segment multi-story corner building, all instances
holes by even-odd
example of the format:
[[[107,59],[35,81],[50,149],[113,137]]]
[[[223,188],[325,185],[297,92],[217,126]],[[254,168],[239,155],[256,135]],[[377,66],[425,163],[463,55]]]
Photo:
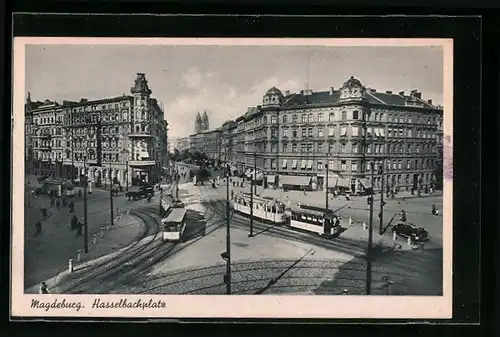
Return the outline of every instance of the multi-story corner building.
[[[420,92],[413,90],[407,96],[404,92],[394,93],[390,91],[380,92],[363,86],[359,80],[351,77],[337,91],[333,88],[318,93],[308,90],[290,94],[273,87],[263,96],[262,105],[250,109],[236,120],[236,131],[233,136],[235,161],[240,172],[252,170],[255,156],[258,169],[266,175],[269,182],[280,185],[308,186],[312,188],[324,188],[327,166],[332,182],[328,184],[356,192],[360,192],[370,185],[371,169],[373,163],[374,187],[380,189],[384,178],[385,185],[403,188],[417,188],[429,185],[433,180],[433,169],[438,158],[439,139],[442,135],[442,125],[443,111],[441,107],[433,105],[431,100],[424,100]],[[223,137],[230,137],[223,132]]]
[[[140,181],[153,182],[162,176],[164,168],[167,167],[168,125],[163,112],[155,98],[151,98],[151,92],[144,74],[138,72],[134,85],[131,89],[131,94],[91,101],[82,98],[79,102],[65,101],[61,104],[46,100],[42,105],[30,110],[33,132],[33,149],[36,174],[48,173],[53,176],[78,178],[86,174],[90,180],[100,184],[109,184],[111,181],[134,184]],[[97,145],[100,140],[102,149],[101,166],[97,166]],[[97,130],[97,120],[101,121],[101,130]]]

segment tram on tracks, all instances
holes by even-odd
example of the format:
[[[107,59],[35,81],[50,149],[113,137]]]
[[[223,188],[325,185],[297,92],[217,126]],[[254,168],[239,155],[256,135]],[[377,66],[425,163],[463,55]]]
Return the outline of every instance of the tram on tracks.
[[[284,204],[276,200],[254,196],[253,199],[253,217],[266,221],[278,224],[285,224],[285,213],[284,215],[285,208]],[[248,193],[238,193],[233,196],[232,201],[234,211],[247,215],[251,215],[251,195]]]
[[[177,242],[182,241],[182,237],[186,227],[186,208],[172,208],[168,215],[161,220],[161,225],[162,237],[163,241],[170,241]]]
[[[339,234],[341,229],[339,216],[333,213],[324,213],[326,212],[310,208],[304,208],[297,206],[288,206],[285,211],[285,215],[287,219],[287,226],[294,229],[315,233],[322,236],[330,238]]]

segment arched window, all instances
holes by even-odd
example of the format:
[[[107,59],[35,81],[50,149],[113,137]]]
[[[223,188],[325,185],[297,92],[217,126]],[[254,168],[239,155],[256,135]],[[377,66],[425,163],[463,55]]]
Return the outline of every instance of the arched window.
[[[346,111],[342,111],[342,121],[346,121],[347,119],[347,112]]]
[[[314,114],[310,113],[308,115],[308,122],[313,122],[313,115]]]
[[[335,112],[330,112],[329,117],[329,121],[334,121],[335,116],[334,113]]]

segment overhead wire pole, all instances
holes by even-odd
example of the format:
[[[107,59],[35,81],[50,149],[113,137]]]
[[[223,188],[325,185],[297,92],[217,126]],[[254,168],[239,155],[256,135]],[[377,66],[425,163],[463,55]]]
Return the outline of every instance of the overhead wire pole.
[[[384,209],[383,211],[384,205],[384,181],[385,176],[384,172],[385,162],[385,157],[384,159],[383,157],[381,166],[379,166],[378,173],[381,177],[381,182],[380,199],[380,203],[379,224],[379,235],[383,235],[383,215]]]
[[[374,177],[373,162],[370,163],[371,169],[371,175],[372,187],[370,193],[371,197],[370,208],[368,241],[367,258],[366,283],[366,294],[369,295],[371,294],[372,272],[372,253],[373,231],[373,189]]]
[[[113,189],[112,170],[112,166],[110,161],[109,168],[110,166],[109,176],[111,181],[110,182],[110,225],[113,226],[114,226],[114,216],[113,197]]]
[[[374,168],[373,161],[370,162],[371,176],[370,200],[369,219],[369,224],[368,243],[366,255],[367,264],[366,267],[366,295],[371,295],[372,271],[372,254],[373,232],[373,204],[374,206],[373,197],[374,175]],[[362,168],[366,175],[367,164],[366,155],[368,150],[367,135],[367,112],[363,111],[363,150],[363,157]]]
[[[230,233],[230,213],[229,190],[229,164],[226,167],[226,219],[227,223],[226,234],[226,250],[227,254],[226,269],[227,280],[226,285],[226,291],[229,296],[231,293],[231,256]]]
[[[329,185],[328,181],[329,177],[329,169],[328,164],[329,154],[327,153],[326,161],[325,166],[326,170],[325,185],[325,214],[329,213],[328,212],[329,204],[328,196],[329,190]]]
[[[254,204],[253,206],[254,192],[254,182],[256,167],[256,152],[253,153],[254,163],[254,170],[253,174],[251,178],[250,191],[250,234],[247,236],[252,237],[253,237],[253,218],[254,218],[253,214]]]
[[[87,183],[86,170],[86,163],[87,153],[84,153],[83,159],[84,163],[84,192],[84,252],[88,254],[88,230],[87,211]]]
[[[71,110],[70,118],[71,138],[71,181],[73,185],[75,178],[74,153],[74,141],[75,143],[74,136],[74,121],[73,110]]]

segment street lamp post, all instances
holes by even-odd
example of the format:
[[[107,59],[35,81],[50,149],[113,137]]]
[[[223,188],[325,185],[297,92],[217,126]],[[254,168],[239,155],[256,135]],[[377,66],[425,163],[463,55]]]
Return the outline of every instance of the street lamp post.
[[[109,167],[110,167],[109,171],[110,185],[110,225],[113,226],[114,226],[114,216],[113,197],[113,190],[112,171],[112,165],[110,161]]]
[[[88,254],[88,232],[87,213],[87,183],[88,185],[86,174],[86,163],[87,155],[85,154],[83,155],[84,171],[84,252]]]
[[[373,196],[374,174],[374,167],[373,162],[370,163],[371,169],[371,181],[372,185],[370,193],[371,202],[370,203],[369,223],[368,244],[366,257],[367,259],[366,282],[366,294],[369,295],[371,294],[372,272],[372,252],[373,230]]]
[[[378,168],[378,173],[381,177],[381,183],[380,200],[380,204],[379,223],[379,235],[383,235],[383,217],[384,197],[384,175],[385,159],[382,160],[382,165]]]
[[[230,212],[229,189],[229,178],[230,174],[229,165],[227,165],[226,170],[227,170],[226,175],[226,219],[227,223],[226,234],[226,250],[227,254],[226,269],[227,280],[226,285],[226,291],[229,296],[231,293],[231,256],[230,233]]]
[[[253,199],[254,193],[257,193],[254,190],[254,181],[256,177],[256,153],[255,151],[253,155],[254,161],[254,171],[251,178],[250,192],[251,196],[250,201],[250,232],[249,237],[253,237],[253,217],[254,219],[253,212],[254,207],[253,203]],[[255,189],[256,191],[256,186],[255,185]]]
[[[325,196],[325,214],[328,213],[329,203],[328,195],[329,191],[329,185],[328,181],[329,177],[328,172],[329,171],[328,164],[328,155],[327,157],[327,162],[325,165],[326,170],[326,174],[325,181],[326,179],[325,186],[326,186],[325,191],[326,191]]]

